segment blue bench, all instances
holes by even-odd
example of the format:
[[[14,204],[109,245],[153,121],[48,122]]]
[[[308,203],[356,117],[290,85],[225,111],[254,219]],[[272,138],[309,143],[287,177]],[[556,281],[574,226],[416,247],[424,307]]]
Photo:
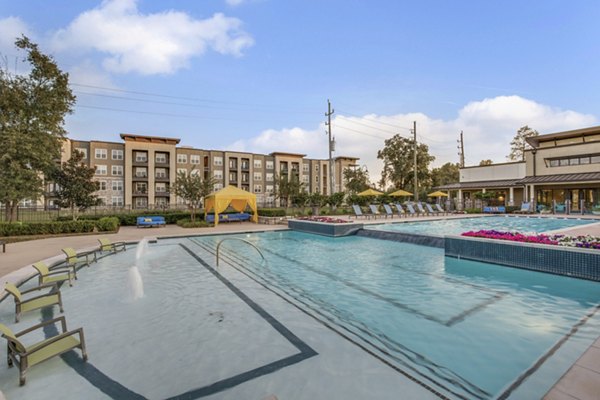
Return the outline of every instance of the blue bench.
[[[483,213],[505,213],[506,211],[505,207],[503,206],[488,206],[483,208]]]
[[[219,223],[224,222],[241,222],[250,220],[251,215],[247,213],[234,213],[230,214],[219,214]],[[214,223],[215,219],[214,214],[207,214],[206,217],[206,222],[210,223]]]
[[[140,216],[142,217],[137,217],[137,227],[145,227],[162,226],[166,226],[166,223],[164,217],[160,216]]]

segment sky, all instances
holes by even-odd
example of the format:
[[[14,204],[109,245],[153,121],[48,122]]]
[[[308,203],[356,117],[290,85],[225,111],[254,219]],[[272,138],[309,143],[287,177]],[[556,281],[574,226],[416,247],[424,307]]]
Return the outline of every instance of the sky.
[[[359,156],[359,164],[367,167],[373,182],[379,180],[382,165],[376,154],[394,134],[410,137],[413,120],[417,122],[417,140],[428,145],[436,166],[458,161],[457,139],[463,130],[466,165],[477,165],[483,158],[505,163],[515,131],[527,124],[541,134],[600,125],[600,32],[596,27],[600,17],[600,4],[597,0],[570,2],[552,0],[531,2],[444,1],[272,0],[108,0],[104,1],[28,0],[14,2],[0,1],[0,51],[3,67],[14,73],[27,72],[13,41],[23,33],[39,44],[42,51],[53,56],[62,70],[69,72],[71,86],[78,99],[73,113],[66,118],[66,128],[71,139],[120,141],[119,133],[175,137],[184,145],[205,149],[222,149],[267,153],[282,151],[306,154],[310,158],[328,158],[325,118],[328,98],[333,106],[332,131],[337,143],[334,156]]]

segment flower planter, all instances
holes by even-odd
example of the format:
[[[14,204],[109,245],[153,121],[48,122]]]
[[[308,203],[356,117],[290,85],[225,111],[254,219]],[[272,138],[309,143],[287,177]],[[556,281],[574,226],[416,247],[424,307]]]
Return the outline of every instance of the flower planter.
[[[363,228],[363,223],[345,222],[341,223],[321,222],[306,220],[293,219],[288,221],[288,227],[293,230],[297,231],[335,237],[354,235],[359,230]]]

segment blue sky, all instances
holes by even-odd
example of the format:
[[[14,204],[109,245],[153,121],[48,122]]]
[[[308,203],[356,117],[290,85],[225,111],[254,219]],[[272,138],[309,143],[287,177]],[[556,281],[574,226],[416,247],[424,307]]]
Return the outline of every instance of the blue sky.
[[[337,155],[355,155],[369,168],[373,180],[377,180],[381,166],[375,155],[385,139],[396,133],[407,135],[414,119],[418,124],[419,140],[428,144],[438,166],[447,161],[457,162],[456,140],[461,130],[465,132],[467,164],[476,164],[482,159],[504,162],[511,138],[519,127],[528,124],[542,133],[599,125],[600,41],[597,24],[600,19],[600,4],[596,1],[492,2],[472,1],[452,2],[240,0],[184,1],[115,0],[111,1],[28,1],[0,3],[0,50],[14,70],[14,37],[25,31],[69,73],[78,101],[74,114],[67,118],[67,128],[73,138],[118,141],[120,132],[179,137],[183,144],[202,148],[247,150],[260,152],[287,151],[303,152],[313,157],[325,157],[327,147],[323,121],[328,97],[336,110],[333,127],[337,142]]]

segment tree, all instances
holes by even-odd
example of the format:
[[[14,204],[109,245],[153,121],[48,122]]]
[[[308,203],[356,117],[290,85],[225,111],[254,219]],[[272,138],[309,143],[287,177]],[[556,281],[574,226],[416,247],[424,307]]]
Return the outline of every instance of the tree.
[[[511,151],[507,158],[511,161],[525,161],[525,151],[532,148],[527,142],[526,139],[530,137],[538,136],[540,134],[535,130],[526,125],[518,129],[515,136],[511,142]]]
[[[481,160],[479,164],[479,166],[486,166],[494,164],[492,163],[494,162],[490,159],[485,159],[487,160]]]
[[[198,174],[194,173],[195,169],[193,167],[189,175],[184,171],[178,171],[174,185],[174,190],[175,194],[184,200],[190,210],[191,216],[191,221],[195,223],[195,218],[196,210],[202,206],[202,202],[204,198],[213,192],[216,181],[213,177],[203,179],[199,173]]]
[[[356,168],[347,168],[343,170],[343,178],[345,182],[345,186],[349,194],[355,194],[365,190],[369,187],[369,173],[366,167],[360,167]]]
[[[332,210],[335,210],[336,208],[341,206],[343,202],[345,197],[345,193],[343,192],[338,192],[331,194],[328,199],[327,202]]]
[[[49,178],[58,186],[55,194],[57,198],[56,202],[61,207],[70,209],[73,220],[77,220],[76,210],[84,210],[93,205],[97,205],[99,201],[97,197],[94,193],[99,189],[99,183],[92,180],[95,174],[95,167],[89,167],[82,162],[83,158],[83,154],[77,151],[73,151],[70,159],[49,173]]]
[[[15,42],[16,48],[27,51],[26,59],[31,69],[27,75],[12,75],[6,70],[0,70],[0,147],[2,151],[0,158],[0,201],[6,206],[6,218],[9,222],[16,219],[17,207],[19,202],[26,199],[37,199],[43,192],[43,176],[51,172],[60,156],[62,144],[66,134],[63,127],[65,116],[71,113],[76,99],[68,85],[68,74],[61,71],[53,59],[39,51],[38,46],[24,36]]]
[[[378,151],[377,157],[385,163],[382,171],[382,183],[391,182],[394,187],[414,191],[414,140],[395,135],[392,138],[385,140],[384,148]],[[430,155],[427,144],[417,144],[417,175],[418,183],[421,188],[426,188],[430,186],[431,182],[431,178],[429,170],[429,164],[435,160],[435,157]]]
[[[449,162],[445,164],[438,168],[434,168],[431,173],[432,177],[432,186],[436,187],[452,183],[455,183],[459,181],[459,168],[460,168],[458,163],[451,163]]]
[[[291,203],[291,199],[296,196],[302,191],[304,191],[304,183],[300,182],[298,175],[294,173],[290,175],[286,174],[276,175],[275,180],[276,184],[275,197],[279,199],[283,206],[287,208]]]

